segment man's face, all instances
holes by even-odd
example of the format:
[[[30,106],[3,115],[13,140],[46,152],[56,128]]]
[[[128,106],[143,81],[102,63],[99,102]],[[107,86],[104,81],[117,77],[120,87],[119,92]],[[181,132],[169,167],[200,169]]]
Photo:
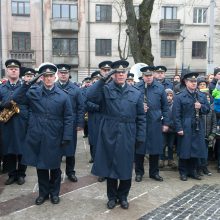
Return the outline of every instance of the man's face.
[[[167,99],[168,103],[171,103],[173,100],[173,94],[172,93],[168,93],[167,95]]]
[[[17,80],[19,77],[20,72],[20,68],[16,67],[10,67],[6,69],[7,71],[6,72],[7,78],[13,80]]]
[[[56,76],[55,78],[55,74],[50,74],[48,75],[44,75],[42,79],[43,79],[44,85],[49,88],[53,86],[55,82]]]
[[[59,71],[58,73],[58,77],[59,81],[64,82],[62,83],[66,83],[69,79],[69,72],[68,71],[62,72]]]
[[[24,81],[27,82],[28,82],[35,77],[33,76],[35,75],[25,75],[24,77]]]
[[[151,84],[153,81],[154,76],[152,75],[143,75],[143,79],[146,84]]]
[[[109,73],[110,69],[106,68],[101,68],[100,71],[101,75],[105,76]]]
[[[204,89],[208,88],[207,87],[206,83],[204,82],[202,82],[198,84],[198,88],[199,90]]]
[[[220,79],[220,72],[218,72],[215,76],[214,78],[218,80]]]
[[[165,73],[162,71],[158,71],[154,72],[154,77],[158,80],[162,81],[165,77]]]
[[[96,77],[92,79],[92,83],[94,83],[100,79],[99,77]]]
[[[197,81],[195,80],[185,80],[185,82],[187,89],[191,90],[195,90],[197,87]]]
[[[134,85],[134,80],[132,79],[127,79],[126,82],[130,85]]]
[[[180,77],[178,76],[174,76],[174,77],[173,81],[176,82],[180,82]]]
[[[126,82],[127,77],[127,73],[123,71],[122,72],[118,72],[114,74],[114,80],[117,84],[122,85]]]

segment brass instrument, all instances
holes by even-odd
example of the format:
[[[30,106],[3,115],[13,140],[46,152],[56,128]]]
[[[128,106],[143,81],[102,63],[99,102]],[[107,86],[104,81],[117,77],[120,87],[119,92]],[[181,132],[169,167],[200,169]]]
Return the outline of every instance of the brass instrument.
[[[8,108],[4,108],[0,113],[0,122],[7,123],[5,122],[9,121],[9,120],[16,112],[17,114],[21,111],[20,110],[18,106],[17,103],[12,100],[9,102],[13,105],[12,106],[9,110]]]

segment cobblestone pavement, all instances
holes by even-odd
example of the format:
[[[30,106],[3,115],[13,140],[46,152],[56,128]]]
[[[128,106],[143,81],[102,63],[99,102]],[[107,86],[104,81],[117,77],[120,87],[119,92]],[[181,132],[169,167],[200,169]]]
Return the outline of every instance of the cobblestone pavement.
[[[211,185],[205,184],[203,185],[194,185],[191,189],[187,190],[165,204],[156,209],[151,212],[140,218],[140,220],[181,220],[185,219],[190,220],[204,220],[209,219],[216,220],[220,219],[220,184]]]

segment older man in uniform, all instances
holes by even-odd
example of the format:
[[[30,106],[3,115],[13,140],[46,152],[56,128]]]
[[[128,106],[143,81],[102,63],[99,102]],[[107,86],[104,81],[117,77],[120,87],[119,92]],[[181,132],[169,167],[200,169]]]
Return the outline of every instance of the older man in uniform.
[[[135,162],[135,170],[136,176],[135,180],[138,182],[142,181],[142,177],[144,174],[144,158],[145,154],[149,154],[149,177],[157,181],[163,181],[163,178],[159,174],[159,157],[163,152],[163,136],[162,132],[167,132],[169,128],[169,108],[165,91],[163,86],[153,78],[153,73],[154,67],[148,66],[140,68],[143,75],[143,80],[136,85],[136,86],[141,92],[144,99],[144,106],[146,114],[146,131],[145,129],[146,136],[145,143],[136,147]]]
[[[9,185],[15,182],[20,185],[24,184],[25,178],[26,166],[20,163],[22,156],[23,152],[22,150],[23,144],[27,129],[28,115],[28,107],[27,102],[23,102],[22,104],[18,104],[18,107],[20,110],[19,114],[14,114],[10,120],[5,123],[1,123],[2,147],[4,157],[4,161],[6,164],[9,177],[4,184]],[[19,78],[21,64],[18,60],[10,59],[5,62],[6,70],[6,76],[8,79],[7,83],[1,85],[0,90],[0,100],[1,102],[0,107],[3,111],[4,108],[11,109],[12,107],[11,97],[21,86],[21,81]]]
[[[164,66],[156,66],[154,69],[154,78],[164,86],[164,89],[173,89],[173,84],[167,79],[165,79],[165,73],[167,70],[168,69]]]
[[[178,135],[178,147],[179,163],[179,167],[180,179],[183,181],[187,181],[188,175],[194,179],[201,180],[201,178],[196,171],[197,167],[197,162],[198,158],[205,158],[206,153],[205,136],[205,128],[204,119],[203,115],[207,115],[210,110],[210,106],[208,102],[205,94],[197,90],[197,79],[198,73],[188,72],[183,77],[186,87],[183,91],[176,95],[174,99],[173,111],[175,127]]]
[[[30,108],[29,124],[24,146],[25,150],[22,160],[24,164],[36,167],[37,171],[39,190],[39,197],[35,200],[36,205],[41,205],[50,195],[51,203],[56,204],[60,201],[59,196],[61,181],[61,171],[60,169],[62,153],[62,148],[68,145],[72,139],[73,131],[73,114],[71,103],[68,94],[67,94],[55,85],[55,74],[57,70],[56,66],[49,63],[41,65],[39,69],[39,75],[43,75],[42,80],[44,84],[40,86],[36,85],[30,86],[36,82],[37,77],[28,83],[24,83],[23,85],[12,97],[16,102],[21,103],[27,100],[29,104]]]
[[[73,114],[73,119],[72,117],[73,123],[73,137],[71,141],[70,140],[69,145],[62,149],[64,150],[63,155],[66,156],[66,176],[67,174],[69,180],[73,182],[77,182],[77,176],[76,178],[74,167],[75,169],[75,154],[77,142],[77,131],[83,130],[84,124],[84,105],[81,91],[79,87],[78,87],[73,83],[69,80],[70,76],[70,72],[71,66],[66,64],[59,64],[57,65],[58,71],[58,81],[56,84],[59,88],[63,90],[69,95],[72,106]]]
[[[127,85],[126,80],[127,76],[126,69],[130,63],[121,60],[113,63],[112,67],[115,71],[113,80],[109,83],[104,83],[110,78],[110,74],[104,77],[88,89],[87,94],[88,100],[100,105],[102,116],[98,134],[97,147],[94,164],[91,172],[95,175],[105,177],[107,178],[107,193],[108,199],[107,208],[112,209],[116,206],[116,202],[119,200],[120,204],[123,209],[127,209],[129,205],[127,199],[131,185],[131,180],[133,167],[134,147],[136,142],[144,142],[145,138],[145,115],[143,107],[143,98],[140,92],[135,88]]]

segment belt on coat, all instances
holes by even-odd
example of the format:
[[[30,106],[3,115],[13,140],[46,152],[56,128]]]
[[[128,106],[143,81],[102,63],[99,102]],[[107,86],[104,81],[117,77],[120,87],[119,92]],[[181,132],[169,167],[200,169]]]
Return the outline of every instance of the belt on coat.
[[[45,119],[54,120],[63,120],[63,117],[55,115],[54,115],[47,113],[33,113],[32,111],[32,115],[34,115],[36,117]]]
[[[126,117],[120,116],[113,116],[103,115],[104,117],[104,119],[111,120],[115,120],[121,123],[135,123],[135,119],[133,118]]]

